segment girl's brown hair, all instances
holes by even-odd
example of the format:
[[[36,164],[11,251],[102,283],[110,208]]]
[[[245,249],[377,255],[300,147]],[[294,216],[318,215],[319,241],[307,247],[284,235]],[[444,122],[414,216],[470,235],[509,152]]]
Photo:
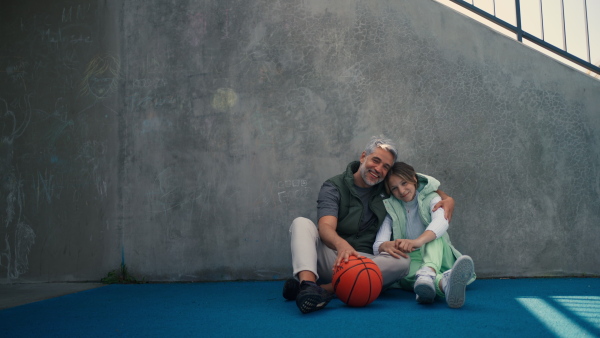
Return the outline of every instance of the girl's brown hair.
[[[391,175],[395,175],[399,177],[409,183],[413,183],[418,189],[418,180],[416,174],[416,172],[413,167],[406,163],[402,162],[395,162],[391,169],[390,169],[388,173],[388,177]],[[389,195],[390,193],[389,187],[386,179],[386,189]]]

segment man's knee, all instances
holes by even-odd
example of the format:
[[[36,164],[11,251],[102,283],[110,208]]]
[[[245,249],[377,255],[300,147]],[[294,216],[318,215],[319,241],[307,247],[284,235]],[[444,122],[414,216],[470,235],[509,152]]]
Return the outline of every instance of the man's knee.
[[[401,257],[402,258],[396,259],[396,269],[399,270],[406,272],[405,273],[407,275],[410,269],[411,261],[410,256],[409,258],[405,258]]]
[[[315,229],[316,231],[316,227],[315,225],[310,219],[303,217],[298,217],[293,220],[289,230],[291,234],[295,231],[300,229],[305,230],[311,230]]]
[[[405,257],[396,258],[392,256],[387,253],[383,253],[379,255],[373,260],[378,264],[383,273],[400,274],[407,275],[410,268],[410,258],[403,258]]]
[[[406,258],[402,257],[398,258],[395,258],[390,255],[390,256],[389,260],[393,262],[392,264],[395,271],[396,270],[405,270],[408,272],[410,265],[411,261],[410,257]]]
[[[319,238],[318,231],[314,223],[310,219],[302,217],[297,217],[299,218],[294,219],[290,227],[289,232],[291,242],[301,246],[310,242],[315,242]]]

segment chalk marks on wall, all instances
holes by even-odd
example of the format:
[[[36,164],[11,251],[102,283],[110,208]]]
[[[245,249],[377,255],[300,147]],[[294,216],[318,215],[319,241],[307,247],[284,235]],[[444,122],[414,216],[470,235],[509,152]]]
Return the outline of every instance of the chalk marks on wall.
[[[76,44],[91,44],[93,41],[90,34],[88,33],[85,34],[81,33],[78,34],[69,32],[68,29],[63,29],[59,28],[55,30],[47,29],[40,34],[41,40],[47,42],[52,45],[69,44],[73,45]]]
[[[22,135],[31,121],[31,113],[30,96],[27,95],[22,98],[14,99],[10,107],[7,101],[0,97],[0,143],[2,146],[7,145],[12,145],[15,139]],[[13,109],[15,105],[20,106],[21,102],[24,104],[23,117],[19,120]]]
[[[6,74],[11,80],[14,83],[21,85],[25,88],[26,86],[25,81],[25,77],[27,74],[26,69],[28,66],[28,62],[22,59],[10,64],[5,68]]]
[[[133,68],[129,74],[136,73],[141,74],[141,78],[150,78],[166,72],[176,73],[182,71],[179,65],[174,61],[177,59],[177,55],[171,47],[167,46],[161,46],[161,48],[148,51],[145,55],[137,59],[135,63],[129,66]]]
[[[72,45],[81,43],[92,44],[93,40],[90,27],[87,26],[92,10],[91,4],[83,5],[63,7],[59,15],[59,25],[51,25],[51,28],[47,23],[39,27],[35,27],[34,31],[39,34],[38,38],[42,41],[45,41],[55,45],[55,49],[62,45],[68,44]]]
[[[0,203],[0,219],[3,219],[3,226],[4,240],[0,247],[0,267],[5,269],[7,279],[17,278],[28,270],[28,254],[31,247],[34,243],[35,234],[31,227],[22,220],[24,195],[23,190],[23,181],[12,163],[13,155],[13,142],[24,133],[31,121],[31,111],[30,96],[26,95],[22,98],[15,99],[10,105],[4,99],[0,98],[0,193],[1,198]],[[18,114],[13,111],[22,107],[22,114]]]
[[[238,101],[238,95],[233,89],[229,88],[219,88],[214,95],[211,104],[214,109],[220,112],[223,112],[227,111],[236,105]]]
[[[69,119],[58,117],[49,123],[47,128],[43,133],[42,140],[46,146],[53,146],[69,127],[74,127],[74,121]]]
[[[13,170],[3,170],[2,181],[2,186],[3,198],[5,195],[5,200],[3,202],[4,207],[2,211],[5,212],[4,217],[4,225],[7,229],[15,220],[20,218],[23,206],[22,181],[17,176]]]
[[[83,177],[94,186],[100,198],[104,198],[107,197],[108,187],[107,179],[103,176],[101,168],[108,151],[108,147],[106,141],[94,140],[85,140],[79,147],[77,156],[75,159],[80,161],[86,165],[86,169]]]
[[[89,16],[92,10],[89,5],[62,8],[58,22],[49,15],[36,15],[30,19],[22,18],[14,33],[23,37],[23,43],[16,45],[2,61],[6,97],[0,98],[0,273],[10,280],[17,279],[29,270],[28,256],[35,242],[37,230],[32,223],[37,223],[37,211],[42,211],[42,204],[50,205],[65,193],[65,189],[72,188],[74,197],[82,186],[93,186],[100,198],[107,196],[108,184],[100,169],[106,155],[104,140],[89,140],[84,124],[89,122],[86,117],[75,119],[70,115],[79,114],[93,107],[102,112],[115,110],[101,103],[116,90],[120,72],[119,58],[109,54],[93,55],[81,53],[95,41]],[[83,164],[74,180],[65,183],[66,174],[73,174],[75,170],[66,164],[72,164],[75,159]],[[15,140],[24,135],[28,136],[25,145]],[[76,148],[75,153],[67,153],[63,145]],[[19,172],[21,168],[29,174],[22,178]],[[84,99],[79,103],[71,99],[76,97]],[[84,70],[79,65],[86,65]]]
[[[210,16],[198,11],[197,13],[189,14],[187,16],[188,23],[187,27],[188,27],[183,35],[184,40],[188,41],[191,46],[195,47],[200,46],[208,33],[210,29],[214,27],[215,23],[210,21]],[[217,24],[222,27],[220,30],[221,34],[221,39],[226,39],[230,38],[230,34],[232,23],[232,19],[233,15],[230,7],[219,12],[219,20],[223,20]]]
[[[167,82],[166,79],[158,77],[148,77],[146,78],[133,79],[131,83],[131,86],[133,90],[138,90],[143,89],[148,90],[152,90],[167,86]]]
[[[154,132],[157,132],[165,128],[170,128],[174,125],[173,124],[170,120],[163,119],[156,117],[152,117],[142,121],[142,125],[141,132],[143,134]]]
[[[3,220],[3,226],[0,232],[4,234],[4,240],[0,247],[0,267],[5,269],[7,279],[17,278],[28,270],[28,253],[34,242],[35,234],[31,227],[23,221],[23,203],[24,199],[23,186],[23,181],[18,173],[16,168],[13,164],[13,142],[24,133],[31,121],[32,114],[29,94],[12,101],[10,105],[5,99],[0,98],[0,197],[0,220]],[[21,114],[16,113],[15,110],[22,110]]]
[[[119,76],[120,68],[120,63],[118,59],[111,55],[106,54],[96,56],[89,62],[82,78],[80,86],[80,95],[84,96],[91,95],[97,99],[101,99],[105,97],[116,88]]]
[[[190,43],[193,47],[199,46],[204,36],[206,35],[208,22],[204,15],[200,13],[196,13],[188,16],[189,24],[190,29],[186,31],[185,37]]]
[[[91,5],[89,3],[87,6],[83,5],[64,7],[62,11],[61,20],[62,23],[66,23],[79,22],[87,20],[89,13],[91,9]]]
[[[44,173],[38,172],[37,178],[34,183],[36,188],[37,200],[38,208],[39,206],[40,197],[46,200],[48,204],[52,204],[52,200],[55,195],[55,193],[59,199],[60,193],[56,187],[56,181],[54,178],[55,176],[46,170]]]
[[[80,113],[84,112],[100,103],[100,108],[105,108],[115,114],[117,110],[112,108],[105,102],[111,102],[105,99],[114,92],[117,86],[120,75],[120,60],[115,56],[108,54],[101,54],[95,56],[89,61],[79,84],[79,97],[92,98],[92,103],[87,107],[81,110]]]
[[[6,276],[8,280],[16,278],[29,270],[28,257],[31,247],[35,241],[35,234],[32,228],[23,220],[23,202],[24,198],[23,187],[23,181],[17,173],[13,170],[8,169],[5,164],[0,163],[2,184],[0,188],[1,196],[6,197],[0,204],[3,208],[0,212],[4,219],[2,233],[4,233],[4,243],[0,244],[0,268],[6,269]]]
[[[175,169],[168,167],[156,175],[153,184],[146,193],[146,197],[148,198],[148,204],[154,214],[162,213],[165,214],[174,210],[179,210],[190,206],[194,199],[192,195],[190,199],[190,193],[185,191],[186,187],[178,180],[178,174]]]
[[[35,241],[35,234],[32,228],[28,225],[22,222],[17,223],[14,238],[15,247],[13,253],[14,251],[14,263],[12,271],[14,279],[16,278],[21,274],[26,272],[29,270],[28,257],[31,247]]]
[[[32,228],[28,225],[22,222],[16,223],[16,229],[13,236],[8,233],[5,234],[4,243],[5,248],[0,253],[0,267],[6,269],[6,276],[8,280],[19,278],[20,275],[26,273],[29,269],[28,255],[32,246],[35,242],[35,234]],[[11,242],[15,246],[11,248]]]
[[[22,278],[24,273],[36,275],[39,264],[29,264],[28,259],[39,261],[39,253],[34,257],[32,249],[47,250],[57,243],[47,237],[47,230],[55,219],[62,217],[65,205],[83,204],[108,197],[111,185],[114,148],[112,138],[116,134],[114,117],[120,100],[116,100],[118,84],[122,77],[120,59],[110,49],[112,38],[101,38],[106,44],[98,45],[104,27],[101,14],[93,3],[65,7],[57,3],[44,6],[45,10],[20,10],[28,6],[14,6],[14,17],[0,23],[8,39],[0,61],[0,78],[4,80],[0,86],[0,275],[10,279]],[[45,243],[41,248],[33,247],[36,241]],[[60,225],[66,227],[80,227],[77,223]],[[142,83],[141,86],[148,86],[154,83]]]
[[[186,104],[186,99],[177,95],[170,95],[169,93],[163,94],[154,94],[150,93],[146,95],[138,92],[136,92],[131,95],[127,97],[128,107],[128,111],[132,113],[148,109],[167,108],[171,107],[176,108],[180,108]]]
[[[225,21],[223,29],[223,34],[222,39],[226,39],[229,38],[229,34],[231,23],[231,17],[230,19],[231,13],[231,9],[229,8],[227,9],[225,9]]]
[[[278,190],[279,190],[277,194],[279,203],[289,203],[301,200],[307,197],[311,196],[311,190],[308,185],[308,181],[304,179],[290,179],[281,181],[277,183]]]

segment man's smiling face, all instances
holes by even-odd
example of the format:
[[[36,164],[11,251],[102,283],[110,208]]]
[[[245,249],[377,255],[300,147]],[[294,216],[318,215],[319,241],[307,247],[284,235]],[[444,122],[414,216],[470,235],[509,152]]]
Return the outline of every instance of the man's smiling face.
[[[394,157],[391,152],[388,151],[381,148],[376,148],[374,152],[368,155],[364,151],[360,159],[361,164],[359,168],[359,176],[355,178],[355,183],[357,186],[366,188],[380,183],[386,176],[393,164]]]

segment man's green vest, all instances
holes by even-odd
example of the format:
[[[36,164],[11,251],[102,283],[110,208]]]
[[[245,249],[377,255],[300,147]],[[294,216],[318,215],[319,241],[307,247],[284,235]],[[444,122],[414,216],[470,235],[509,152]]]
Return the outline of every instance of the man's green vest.
[[[383,182],[373,186],[369,202],[369,208],[375,215],[378,220],[365,229],[360,230],[360,226],[363,213],[363,204],[355,189],[353,174],[357,171],[360,165],[360,161],[354,161],[349,164],[345,172],[328,180],[331,183],[337,188],[340,194],[340,202],[338,214],[338,221],[336,231],[340,237],[344,238],[355,250],[365,253],[373,254],[373,246],[376,235],[387,213],[383,200],[390,196],[386,194]]]

